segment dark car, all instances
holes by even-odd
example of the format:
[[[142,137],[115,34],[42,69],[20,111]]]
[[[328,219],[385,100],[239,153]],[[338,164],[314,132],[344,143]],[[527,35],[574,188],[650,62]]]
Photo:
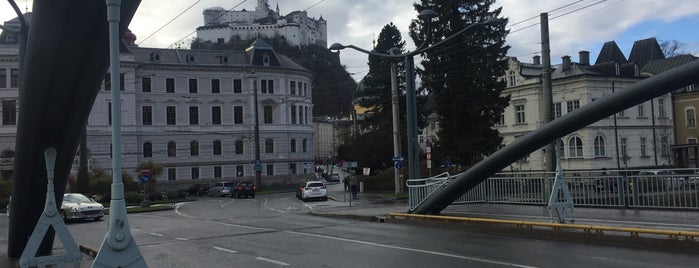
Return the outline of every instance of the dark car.
[[[193,195],[200,196],[204,194],[208,194],[210,186],[209,184],[192,184],[187,191],[188,195]]]
[[[243,196],[247,198],[249,196],[253,198],[255,197],[256,188],[255,184],[251,181],[240,181],[242,182],[238,182],[231,188],[231,192],[230,197],[232,198],[237,197],[241,197]]]

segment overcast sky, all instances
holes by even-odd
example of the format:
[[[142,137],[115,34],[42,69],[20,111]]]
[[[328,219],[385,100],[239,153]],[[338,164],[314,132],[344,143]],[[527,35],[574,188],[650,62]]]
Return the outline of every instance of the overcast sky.
[[[635,40],[655,37],[659,40],[677,40],[683,43],[682,51],[699,55],[699,33],[696,29],[699,24],[699,2],[694,0],[513,0],[500,0],[495,3],[496,7],[503,7],[502,16],[509,18],[511,27],[507,40],[511,48],[508,54],[526,62],[531,62],[531,57],[540,51],[540,38],[539,13],[549,12],[549,18],[552,64],[560,63],[560,56],[570,55],[574,61],[578,60],[578,51],[586,50],[591,52],[590,59],[594,63],[603,42],[615,40],[627,57]],[[414,47],[408,35],[408,25],[417,15],[412,6],[413,0],[268,0],[273,9],[278,5],[282,16],[296,10],[307,10],[309,16],[317,19],[321,16],[328,22],[328,45],[335,43],[350,44],[369,49],[383,26],[391,22],[397,25],[410,49]],[[254,10],[258,0],[178,0],[174,1],[158,0],[143,0],[129,28],[138,36],[137,44],[143,47],[168,47],[179,41],[188,43],[196,36],[195,29],[203,24],[202,11],[207,8],[218,6],[228,10],[240,4],[235,10],[247,9]],[[366,55],[344,49],[341,53],[342,62],[358,81],[368,72]],[[7,1],[1,1],[0,6],[0,21],[6,21],[16,17]],[[32,1],[15,0],[22,9],[26,7],[31,11]],[[175,19],[161,30],[157,31],[172,19]]]

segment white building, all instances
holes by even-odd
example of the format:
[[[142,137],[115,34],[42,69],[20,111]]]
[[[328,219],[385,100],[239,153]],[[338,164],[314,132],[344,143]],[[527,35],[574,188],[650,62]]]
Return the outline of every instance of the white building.
[[[270,9],[267,0],[258,0],[255,11],[248,11],[244,9],[240,11],[228,11],[220,7],[214,7],[204,10],[204,26],[197,27],[197,38],[201,41],[207,41],[217,43],[224,43],[230,40],[253,40],[259,37],[266,38],[284,38],[290,46],[300,46],[315,45],[327,47],[327,22],[321,17],[317,20],[308,16],[307,11],[294,11],[282,17],[277,4],[276,12]]]

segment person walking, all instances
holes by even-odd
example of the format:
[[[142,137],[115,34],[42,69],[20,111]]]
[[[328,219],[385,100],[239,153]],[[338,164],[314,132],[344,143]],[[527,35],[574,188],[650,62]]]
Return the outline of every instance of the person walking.
[[[359,187],[358,179],[356,175],[352,174],[349,179],[350,186],[350,190],[352,195],[353,200],[357,198],[358,185]]]
[[[352,175],[346,175],[343,180],[344,187],[344,191],[347,192],[351,191],[350,190],[349,185],[349,177]]]

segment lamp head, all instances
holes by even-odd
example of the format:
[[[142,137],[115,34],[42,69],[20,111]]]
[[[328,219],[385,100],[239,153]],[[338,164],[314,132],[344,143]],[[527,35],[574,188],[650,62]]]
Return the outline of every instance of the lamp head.
[[[419,13],[418,18],[424,20],[428,20],[428,21],[438,16],[438,13],[430,9],[424,9]]]
[[[334,43],[328,48],[332,51],[338,51],[343,49],[347,47],[339,43]]]

